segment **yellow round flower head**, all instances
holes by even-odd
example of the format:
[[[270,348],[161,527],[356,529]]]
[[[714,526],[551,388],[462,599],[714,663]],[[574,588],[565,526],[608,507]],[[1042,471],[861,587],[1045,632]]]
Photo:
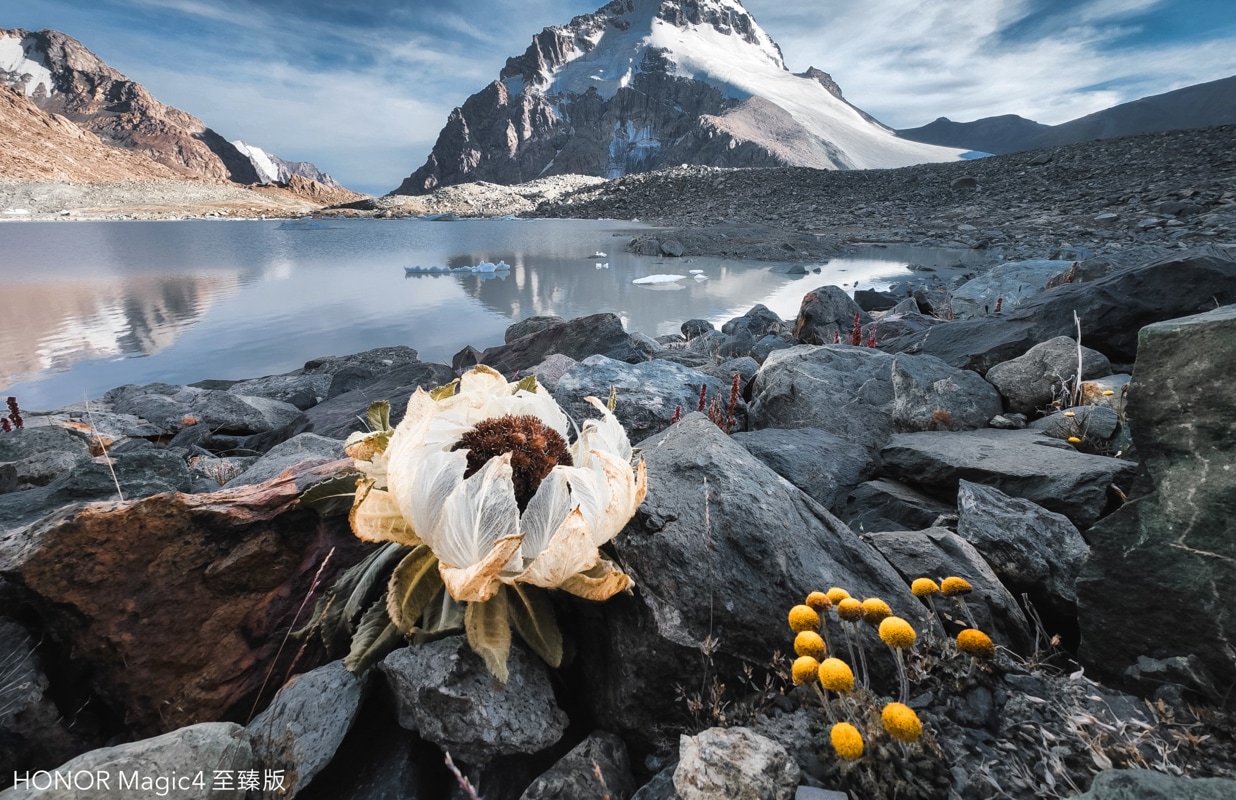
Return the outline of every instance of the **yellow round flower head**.
[[[910,743],[919,739],[922,733],[922,725],[916,713],[906,705],[894,702],[886,705],[882,712],[882,724],[891,737],[901,742]]]
[[[817,660],[826,658],[827,649],[825,641],[822,636],[814,631],[801,631],[796,636],[794,643],[795,652],[800,656],[809,656]]]
[[[860,601],[851,597],[847,597],[836,604],[837,613],[840,618],[846,621],[855,622],[859,620],[863,617],[863,607]]]
[[[1066,417],[1071,418],[1076,416],[1075,412],[1070,411],[1066,411],[1063,415]]]
[[[854,686],[854,677],[851,668],[843,661],[834,657],[830,657],[821,662],[818,668],[818,678],[823,687],[832,691],[845,692],[852,691]]]
[[[861,734],[852,724],[845,722],[840,722],[833,725],[830,734],[831,742],[837,754],[846,760],[853,761],[863,757],[864,745]]]
[[[795,685],[802,685],[815,680],[818,674],[819,663],[817,659],[808,655],[802,655],[793,662],[792,669],[792,678]]]
[[[949,596],[964,595],[972,592],[973,588],[969,582],[963,578],[952,576],[944,579],[941,586],[942,595]]]
[[[912,582],[911,589],[912,593],[917,597],[924,597],[939,593],[940,589],[939,585],[933,580],[927,577],[921,577],[916,579]]]
[[[850,597],[850,594],[844,589],[837,587],[832,587],[826,592],[827,596],[833,605],[837,605],[840,601]]]
[[[958,647],[961,651],[976,657],[989,658],[993,657],[995,653],[994,643],[988,635],[978,629],[968,628],[959,632],[956,639]]]
[[[1071,444],[1080,444],[1083,440],[1079,437],[1075,436],[1071,436],[1067,438],[1067,442]]]
[[[820,613],[827,612],[833,605],[831,600],[825,592],[813,591],[807,597],[805,603],[810,607]]]
[[[873,626],[879,625],[884,619],[892,615],[892,611],[889,605],[884,601],[878,598],[867,598],[862,603],[863,620]]]
[[[889,616],[880,623],[878,630],[880,638],[889,646],[900,649],[907,649],[913,646],[916,639],[916,634],[912,626],[904,619],[894,616]]]
[[[1115,394],[1116,393],[1112,390],[1108,389],[1109,390],[1104,390],[1102,393],[1103,396],[1111,396]]]
[[[789,626],[794,632],[811,631],[817,630],[820,624],[820,618],[818,613],[813,609],[806,605],[796,605],[790,611],[788,617]]]

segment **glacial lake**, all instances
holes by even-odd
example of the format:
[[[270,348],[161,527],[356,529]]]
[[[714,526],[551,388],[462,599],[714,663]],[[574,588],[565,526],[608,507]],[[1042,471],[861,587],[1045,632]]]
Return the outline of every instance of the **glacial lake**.
[[[123,384],[249,378],[295,370],[312,357],[353,353],[380,346],[407,345],[417,349],[422,360],[446,363],[467,344],[480,349],[502,343],[504,330],[515,321],[538,315],[579,316],[606,311],[619,315],[627,329],[653,336],[675,332],[687,318],[706,318],[718,325],[761,302],[786,319],[794,319],[804,293],[828,283],[854,288],[884,287],[906,273],[908,255],[888,249],[806,266],[821,273],[795,276],[770,272],[770,263],[696,257],[675,259],[636,256],[624,252],[630,236],[650,228],[627,222],[562,220],[331,220],[302,225],[280,221],[13,222],[0,225],[0,396],[15,395],[26,410],[47,410],[97,397]],[[508,263],[509,273],[407,275],[404,266],[472,266],[483,260]],[[660,273],[682,274],[684,281],[652,286],[633,285],[633,279]],[[699,269],[706,279],[696,280],[688,271]]]

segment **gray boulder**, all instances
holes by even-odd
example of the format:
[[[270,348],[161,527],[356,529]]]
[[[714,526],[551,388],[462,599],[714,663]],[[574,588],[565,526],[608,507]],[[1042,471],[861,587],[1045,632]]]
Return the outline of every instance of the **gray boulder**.
[[[534,375],[537,379],[538,384],[552,392],[556,387],[561,378],[571,367],[575,366],[578,362],[570,357],[560,354],[552,354],[538,364],[527,370],[528,373]]]
[[[1076,605],[1075,581],[1090,550],[1081,535],[1068,519],[1027,500],[1011,497],[994,488],[962,480],[959,485],[957,534],[975,546],[1007,588],[1016,593],[1027,592],[1035,600],[1047,600],[1057,611],[1074,612]]]
[[[552,393],[555,399],[569,416],[578,422],[597,416],[597,411],[584,399],[590,395],[606,402],[612,386],[617,392],[615,413],[632,440],[639,440],[668,428],[677,408],[683,416],[697,410],[701,385],[707,388],[707,402],[719,401],[727,409],[731,383],[661,359],[629,365],[597,354],[584,359],[562,375]],[[739,397],[735,413],[737,431],[746,427],[746,403]]]
[[[968,281],[954,291],[951,296],[951,307],[956,319],[963,319],[984,316],[994,313],[999,300],[1002,312],[1008,312],[1024,300],[1046,289],[1050,281],[1073,265],[1073,261],[1047,260],[1028,260],[1024,261],[1002,263]]]
[[[884,476],[906,481],[951,498],[962,479],[993,486],[1010,495],[1028,500],[1067,517],[1080,529],[1088,528],[1104,513],[1109,499],[1108,488],[1114,484],[1127,489],[1131,485],[1136,466],[1133,462],[1077,452],[1072,446],[1034,431],[986,429],[977,431],[908,433],[895,435],[881,452]]]
[[[993,366],[986,374],[986,379],[995,386],[1005,401],[1010,412],[1036,416],[1055,401],[1061,399],[1072,386],[1077,374],[1078,360],[1076,339],[1060,336],[1034,346],[1023,355]],[[1100,378],[1112,374],[1111,365],[1106,356],[1092,349],[1082,347],[1082,380]]]
[[[332,375],[325,373],[314,373],[310,374],[294,374],[270,376],[240,381],[228,387],[227,391],[234,394],[261,397],[290,404],[303,411],[326,399],[332,385]]]
[[[880,339],[882,349],[936,355],[951,365],[984,373],[998,363],[1020,356],[1035,345],[1058,336],[1075,336],[1074,311],[1082,317],[1083,343],[1118,362],[1131,363],[1137,355],[1137,330],[1149,324],[1201,312],[1218,305],[1236,303],[1236,260],[1218,248],[1200,248],[1140,266],[1122,269],[1094,282],[1063,284],[1029,299],[1006,315],[956,322],[890,340]]]
[[[509,326],[504,333],[504,342],[508,344],[522,337],[547,330],[567,322],[563,317],[552,316],[535,316],[523,319]]]
[[[845,345],[803,346],[772,352],[753,381],[749,414],[751,428],[818,428],[874,451],[884,445],[895,429],[920,430],[939,425],[942,418],[951,428],[982,426],[999,410],[996,392],[977,375],[957,370],[933,358],[921,359],[884,353],[875,349]]]
[[[342,446],[338,439],[330,438],[312,433],[303,433],[275,446],[259,458],[242,473],[225,483],[224,488],[232,488],[237,486],[258,484],[277,476],[286,470],[301,464],[311,465],[320,464],[345,458]]]
[[[366,413],[370,402],[387,399],[391,406],[391,423],[396,426],[406,411],[409,397],[419,388],[431,389],[451,382],[455,377],[454,371],[445,365],[417,362],[391,369],[382,377],[359,388],[324,401],[305,413],[311,432],[330,438],[346,439],[349,433],[366,429]]]
[[[365,694],[366,680],[347,671],[341,661],[335,661],[307,673],[296,676],[281,688],[267,708],[247,725],[255,756],[265,770],[283,770],[286,792],[269,792],[262,795],[272,797],[295,796],[331,761],[357,717]]]
[[[193,424],[203,424],[214,434],[244,436],[277,430],[295,421],[301,413],[297,406],[263,397],[233,394],[227,391],[157,383],[144,385],[128,385],[111,390],[104,396],[116,413],[133,415],[146,419],[163,433],[173,433]]]
[[[840,287],[830,285],[817,288],[804,296],[793,329],[793,336],[802,344],[823,345],[832,345],[837,335],[842,342],[849,343],[855,315],[859,317],[860,325],[867,325],[872,321],[871,316],[861,309],[853,299]]]
[[[723,324],[721,331],[726,334],[733,336],[745,332],[750,334],[756,341],[767,335],[776,335],[790,332],[791,326],[783,320],[777,314],[761,304],[756,304],[742,316],[733,318]]]
[[[1224,688],[1236,681],[1236,663],[1229,652],[1214,643],[1236,641],[1236,623],[1225,587],[1236,585],[1236,539],[1232,536],[1231,515],[1236,499],[1236,441],[1231,424],[1236,399],[1230,368],[1236,361],[1236,306],[1227,306],[1210,312],[1144,327],[1127,406],[1133,440],[1155,490],[1128,503],[1086,533],[1092,549],[1078,582],[1083,663],[1105,673],[1118,673],[1142,655],[1160,658],[1196,654]]]
[[[716,330],[710,321],[702,319],[691,319],[682,323],[680,329],[683,337],[688,340],[693,339],[709,331]]]
[[[678,762],[673,777],[674,788],[682,800],[714,800],[718,798],[732,798],[736,800],[792,800],[799,781],[799,768],[784,747],[774,741],[742,727],[728,728],[710,728],[694,736],[681,736]]]
[[[303,365],[303,373],[308,374],[324,374],[333,375],[346,368],[360,368],[368,371],[371,377],[377,377],[396,367],[411,364],[419,360],[417,350],[406,346],[387,346],[342,356],[324,356],[309,360]]]
[[[451,753],[454,758],[479,768],[501,755],[538,753],[559,741],[566,728],[567,715],[557,706],[545,664],[516,641],[512,643],[508,664],[509,678],[505,686],[496,681],[461,635],[395,650],[379,666],[395,699],[400,725]]]
[[[609,800],[613,798],[628,798],[636,791],[636,785],[631,770],[626,746],[622,739],[610,733],[599,731],[591,734],[533,782],[520,796],[520,800]]]
[[[1029,653],[1033,643],[1029,625],[1021,608],[978,551],[966,540],[946,529],[934,528],[921,531],[875,532],[862,535],[893,565],[907,583],[921,577],[929,577],[939,582],[947,576],[959,576],[970,582],[975,590],[964,600],[978,628],[989,634],[996,643],[1024,654]],[[948,630],[954,634],[958,628],[970,626],[964,613],[953,599],[937,595],[933,599],[937,612],[948,616],[953,621]]]
[[[967,370],[957,370],[930,356],[911,357],[898,355],[892,363],[892,380],[894,395],[892,414],[894,425],[900,430],[965,430],[986,427],[989,420],[1001,412],[1000,399],[995,389],[978,374]]]
[[[1078,796],[1076,800],[1228,800],[1236,795],[1236,780],[1221,778],[1202,778],[1176,777],[1148,769],[1108,769],[1097,774],[1088,791]]]
[[[803,428],[792,430],[768,428],[754,431],[733,433],[732,438],[776,472],[826,508],[831,508],[846,497],[849,492],[868,475],[873,466],[871,457],[863,447],[846,441],[819,429]]]
[[[36,780],[28,788],[18,784],[2,793],[6,800],[79,800],[84,797],[106,800],[151,800],[171,796],[170,790],[154,784],[157,778],[174,776],[188,781],[186,790],[174,794],[209,800],[243,800],[248,792],[237,782],[237,772],[257,769],[252,749],[244,727],[228,722],[207,722],[185,727],[157,737],[87,752],[53,769],[53,774],[75,776],[79,781],[75,786],[43,789]],[[102,775],[108,776],[107,787],[100,782],[85,785],[85,781]],[[137,777],[139,784],[135,786],[122,784],[121,775],[128,779]],[[200,789],[190,784],[200,773],[204,784]],[[141,778],[150,778],[150,786],[140,785]],[[226,781],[220,779],[220,772],[228,776]]]
[[[941,501],[905,483],[885,478],[879,478],[861,484],[855,487],[836,510],[837,515],[856,532],[883,531],[921,530],[942,524],[942,518],[954,518],[956,506]]]
[[[628,363],[636,363],[646,360],[647,354],[644,348],[637,346],[623,328],[621,320],[613,313],[603,313],[574,319],[516,339],[506,344],[486,349],[482,355],[482,363],[492,367],[508,378],[541,362],[549,355],[559,353],[578,360],[597,354]]]
[[[0,463],[11,463],[16,485],[43,486],[72,470],[76,465],[90,458],[90,448],[83,439],[58,426],[28,427],[0,434]]]
[[[885,560],[824,509],[745,450],[700,413],[639,444],[648,468],[648,496],[614,544],[617,556],[635,581],[634,596],[618,596],[605,603],[581,609],[577,632],[582,670],[590,676],[586,702],[602,725],[642,742],[656,736],[660,723],[681,708],[674,685],[699,686],[702,646],[711,641],[711,663],[722,683],[738,685],[743,664],[764,663],[775,650],[786,651],[793,639],[784,619],[790,608],[812,591],[841,585],[858,596],[880,596],[921,630],[927,621],[925,611]]]
[[[1110,406],[1109,405],[1076,406],[1063,409],[1030,423],[1027,427],[1039,431],[1048,436],[1060,439],[1079,438],[1088,446],[1109,442],[1120,430],[1120,420],[1118,412]]]

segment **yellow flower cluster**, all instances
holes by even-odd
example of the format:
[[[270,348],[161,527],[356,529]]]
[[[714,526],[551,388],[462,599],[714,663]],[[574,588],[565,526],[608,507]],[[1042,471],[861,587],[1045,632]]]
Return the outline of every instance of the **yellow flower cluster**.
[[[850,594],[844,589],[837,587],[832,587],[826,592],[827,596],[833,605],[837,605],[841,601],[850,597]]]
[[[827,652],[827,646],[822,636],[815,631],[805,630],[797,633],[794,644],[795,653],[799,656],[810,656],[818,660],[825,659]]]
[[[790,628],[796,633],[804,631],[814,631],[818,629],[820,625],[820,618],[818,613],[808,605],[796,605],[789,612],[788,620]]]
[[[936,594],[940,592],[940,587],[932,578],[921,577],[912,581],[911,592],[917,597],[925,597]]]
[[[944,579],[941,585],[941,591],[944,596],[954,596],[968,594],[973,591],[973,587],[968,581],[960,577],[952,576]]]
[[[894,616],[889,616],[881,622],[878,629],[879,635],[882,641],[889,646],[899,649],[907,649],[913,646],[916,639],[916,634],[912,626],[904,619]]]
[[[856,622],[863,618],[863,606],[860,601],[852,597],[846,597],[836,604],[836,612],[841,619],[850,622]]]
[[[818,668],[818,678],[823,687],[831,691],[844,692],[851,692],[854,687],[854,676],[850,666],[838,658],[830,657],[821,662]]]
[[[958,649],[973,656],[984,658],[992,658],[995,654],[995,647],[993,642],[987,634],[977,629],[969,628],[959,632],[956,638]]]
[[[792,679],[795,685],[801,685],[808,684],[817,679],[819,664],[817,659],[808,655],[802,655],[793,662],[792,669]]]
[[[810,592],[805,601],[807,605],[818,612],[822,613],[828,611],[833,605],[832,601],[826,593],[817,591]]]
[[[882,621],[892,615],[891,607],[887,603],[880,598],[866,598],[862,603],[862,614],[864,621],[873,626],[879,625]]]
[[[852,762],[862,757],[864,750],[864,742],[861,734],[855,726],[846,722],[838,722],[831,728],[830,737],[832,745],[839,756]]]
[[[891,737],[901,742],[910,743],[918,740],[922,733],[922,725],[916,713],[909,707],[901,703],[889,703],[884,708],[881,715],[883,727]]]

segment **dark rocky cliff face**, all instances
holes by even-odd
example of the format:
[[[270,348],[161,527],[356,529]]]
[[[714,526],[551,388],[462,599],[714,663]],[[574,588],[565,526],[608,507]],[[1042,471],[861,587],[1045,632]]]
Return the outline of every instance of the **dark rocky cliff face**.
[[[649,0],[615,0],[593,14],[577,16],[566,26],[547,28],[540,32],[521,56],[509,58],[499,78],[451,113],[426,163],[405,180],[392,194],[419,195],[443,186],[472,181],[512,184],[556,174],[580,174],[610,177],[684,163],[723,167],[783,165],[786,161],[759,142],[736,136],[722,120],[744,103],[724,96],[713,84],[672,75],[672,53],[653,46],[631,54],[642,59],[629,81],[607,97],[592,87],[583,93],[546,94],[555,69],[595,49],[603,33],[626,33],[642,19],[638,13]],[[751,46],[766,46],[753,19],[738,7],[709,0],[659,3],[652,17],[677,27],[706,26]],[[840,96],[840,88],[818,69],[808,77],[824,76],[829,90]],[[774,43],[770,56],[780,63],[781,54]]]
[[[0,31],[0,35],[16,36],[28,42],[30,54],[42,57],[56,84],[50,95],[39,91],[31,98],[42,110],[63,116],[83,129],[95,134],[105,143],[141,153],[181,174],[249,184],[259,179],[251,163],[229,142],[192,115],[159,102],[140,84],[130,80],[106,64],[75,39],[60,32],[48,30],[32,33],[21,30]]]

